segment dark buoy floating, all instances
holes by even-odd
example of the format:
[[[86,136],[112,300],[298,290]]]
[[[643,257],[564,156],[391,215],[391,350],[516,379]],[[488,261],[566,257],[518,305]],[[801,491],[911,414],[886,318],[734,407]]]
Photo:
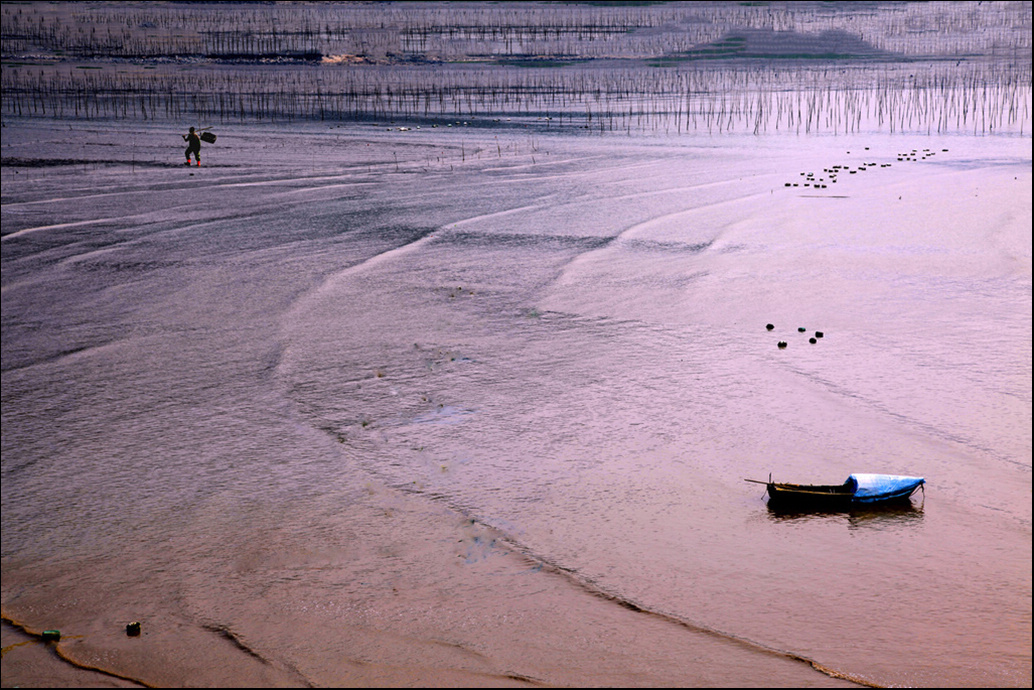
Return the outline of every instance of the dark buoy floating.
[[[787,343],[784,341],[779,341],[777,345],[779,349],[783,349],[787,347]]]
[[[132,637],[139,636],[141,632],[141,624],[138,622],[131,622],[126,625],[126,635]]]
[[[766,329],[770,331],[774,329],[774,325],[770,323],[766,325]]]
[[[45,641],[59,641],[61,636],[60,631],[52,629],[53,630],[44,630],[41,635],[42,639]]]

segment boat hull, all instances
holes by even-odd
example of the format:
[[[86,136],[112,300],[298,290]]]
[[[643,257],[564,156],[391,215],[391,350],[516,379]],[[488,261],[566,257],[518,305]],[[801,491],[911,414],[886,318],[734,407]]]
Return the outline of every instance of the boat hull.
[[[808,485],[768,482],[767,489],[770,507],[777,508],[820,510],[843,510],[882,505],[888,505],[906,502],[925,482],[924,478],[886,475],[852,474],[843,485]]]
[[[770,483],[766,486],[769,499],[769,505],[776,507],[787,507],[831,510],[846,509],[850,507],[853,499],[853,491],[845,491],[843,486],[806,485]]]

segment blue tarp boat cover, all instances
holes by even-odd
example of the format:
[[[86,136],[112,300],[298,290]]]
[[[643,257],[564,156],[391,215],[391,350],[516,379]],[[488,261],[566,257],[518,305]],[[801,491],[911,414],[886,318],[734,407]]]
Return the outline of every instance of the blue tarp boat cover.
[[[860,501],[878,500],[885,497],[906,492],[910,493],[926,481],[921,477],[860,473],[850,475],[849,480],[855,487],[853,498]]]

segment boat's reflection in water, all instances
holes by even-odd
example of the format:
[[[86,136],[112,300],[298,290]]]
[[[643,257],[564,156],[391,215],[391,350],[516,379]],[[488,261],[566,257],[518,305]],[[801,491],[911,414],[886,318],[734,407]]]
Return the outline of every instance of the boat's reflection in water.
[[[836,510],[803,510],[799,508],[785,508],[769,505],[767,511],[769,519],[774,522],[799,523],[814,521],[843,522],[851,529],[880,529],[898,527],[920,523],[923,518],[923,502],[906,501],[892,504]]]

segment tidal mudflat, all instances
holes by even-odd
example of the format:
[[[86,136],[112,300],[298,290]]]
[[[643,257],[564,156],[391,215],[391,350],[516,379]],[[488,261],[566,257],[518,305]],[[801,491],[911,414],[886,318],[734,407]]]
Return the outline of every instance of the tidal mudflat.
[[[986,110],[930,110],[914,90],[798,92],[801,131],[765,108],[767,129],[740,115],[708,130],[703,100],[600,124],[570,101],[564,114],[501,109],[427,116],[294,117],[124,117],[84,94],[91,110],[54,117],[4,111],[2,151],[2,590],[4,686],[197,685],[1029,686],[1031,682],[1031,153],[1028,81],[992,88]],[[769,510],[755,479],[833,483],[863,471],[925,476],[927,489],[903,509],[790,516]],[[184,167],[181,135],[188,124],[211,125],[219,139],[202,147],[202,166]],[[910,103],[912,119],[880,120],[877,103]],[[748,89],[713,112],[725,118],[732,104],[774,103]],[[864,119],[826,116],[857,105]],[[187,103],[157,91],[153,104]],[[961,90],[955,103],[981,103]]]

